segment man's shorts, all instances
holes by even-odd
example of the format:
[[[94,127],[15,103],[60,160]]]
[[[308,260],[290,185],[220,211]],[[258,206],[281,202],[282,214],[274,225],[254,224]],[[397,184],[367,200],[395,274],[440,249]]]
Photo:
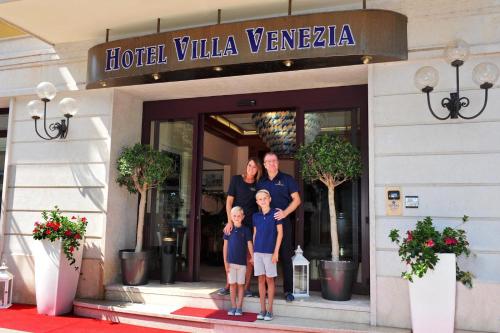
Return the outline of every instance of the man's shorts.
[[[277,277],[277,265],[274,263],[272,263],[272,254],[266,253],[262,253],[254,252],[254,276],[266,275],[266,277]]]
[[[233,284],[244,285],[245,283],[246,267],[245,265],[241,265],[230,263],[229,266],[228,278],[228,282],[229,284]]]

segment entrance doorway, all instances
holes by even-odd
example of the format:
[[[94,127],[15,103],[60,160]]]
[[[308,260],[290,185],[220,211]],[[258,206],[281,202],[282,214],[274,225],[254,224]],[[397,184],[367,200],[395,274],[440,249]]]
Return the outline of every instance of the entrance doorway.
[[[146,228],[150,236],[147,244],[151,247],[157,246],[154,235],[160,233],[162,228],[178,226],[178,279],[189,281],[207,280],[209,275],[224,282],[224,271],[222,265],[222,229],[226,222],[225,196],[231,175],[243,173],[249,157],[261,157],[272,147],[282,147],[283,151],[279,152],[281,170],[294,176],[299,182],[302,204],[292,219],[294,227],[294,246],[301,245],[307,258],[311,261],[310,280],[311,289],[319,289],[317,268],[320,259],[329,259],[330,247],[327,192],[320,183],[307,184],[302,181],[297,164],[293,157],[294,145],[312,141],[318,134],[339,135],[350,141],[360,149],[363,159],[363,176],[357,181],[344,184],[338,189],[336,195],[340,233],[340,240],[343,256],[359,263],[358,279],[354,289],[356,293],[367,294],[369,290],[368,179],[367,86],[347,87],[202,98],[170,101],[148,102],[144,104],[143,142],[152,143],[179,161],[178,172],[161,187],[151,193],[149,222]],[[271,113],[277,118],[274,123],[265,117]]]

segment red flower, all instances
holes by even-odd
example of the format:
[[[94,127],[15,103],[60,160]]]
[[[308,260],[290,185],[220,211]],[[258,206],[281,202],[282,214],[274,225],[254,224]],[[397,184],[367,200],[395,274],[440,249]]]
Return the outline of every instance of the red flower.
[[[68,236],[72,236],[72,232],[70,230],[66,230],[64,233],[64,235],[70,237]]]
[[[78,234],[75,234],[74,238],[77,239],[81,239],[81,235],[77,233]]]
[[[73,219],[73,220],[77,218],[74,216],[72,216],[71,219]]]
[[[73,253],[74,252],[74,248],[72,245],[69,249],[69,252]]]
[[[45,229],[45,234],[50,235],[51,233],[51,231],[47,229],[46,231]]]
[[[39,231],[36,227],[33,231],[33,233],[38,233]]]
[[[82,217],[81,220],[83,223],[87,223],[87,219],[84,217]]]
[[[35,222],[35,226],[39,226],[40,225],[39,222]]]
[[[429,240],[425,242],[425,246],[428,247],[432,247],[436,244],[435,243],[432,239],[429,239]]]
[[[446,237],[445,240],[445,244],[448,245],[456,245],[458,243],[457,239],[456,239],[452,237]]]
[[[58,231],[59,230],[61,226],[60,223],[54,223],[52,226],[52,228],[56,231]]]
[[[406,242],[409,242],[413,240],[412,232],[411,231],[407,231],[407,238]]]

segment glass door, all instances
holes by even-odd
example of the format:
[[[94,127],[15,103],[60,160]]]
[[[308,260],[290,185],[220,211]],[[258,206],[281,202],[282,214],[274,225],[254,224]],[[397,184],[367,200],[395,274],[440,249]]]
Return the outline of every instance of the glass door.
[[[304,182],[304,201],[303,205],[304,217],[304,255],[311,260],[310,275],[312,287],[319,283],[319,260],[331,260],[330,217],[328,203],[328,191],[325,185],[318,180],[310,184]],[[361,213],[361,185],[359,179],[340,184],[335,190],[335,204],[337,215],[337,227],[339,235],[340,255],[342,259],[361,263]],[[349,141],[361,151],[361,143],[360,112],[358,108],[349,110],[336,110],[321,112],[306,112],[304,118],[304,140],[306,144],[314,140],[316,136],[323,134],[343,137],[345,140]]]
[[[194,188],[196,164],[194,139],[195,129],[194,119],[183,119],[181,120],[154,121],[151,125],[151,141],[154,148],[166,153],[174,161],[174,171],[158,188],[151,190],[148,208],[149,217],[148,244],[154,256],[151,274],[153,279],[158,279],[160,274],[159,259],[159,250],[162,238],[167,235],[172,236],[176,239],[177,254],[176,259],[176,280],[193,281],[194,247],[195,240],[193,238],[196,207],[195,203]]]

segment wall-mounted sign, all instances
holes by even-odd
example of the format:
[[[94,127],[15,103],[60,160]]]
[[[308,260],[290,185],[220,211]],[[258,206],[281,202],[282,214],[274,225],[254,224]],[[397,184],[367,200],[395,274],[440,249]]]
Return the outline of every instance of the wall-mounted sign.
[[[245,74],[284,70],[360,64],[362,56],[370,56],[371,62],[397,61],[407,59],[407,38],[406,29],[407,19],[403,14],[382,10],[358,10],[293,16],[214,25],[205,27],[159,33],[145,36],[114,41],[98,45],[89,50],[88,60],[87,87],[92,88],[153,82],[182,80],[218,76]]]
[[[418,208],[419,206],[419,197],[417,196],[405,196],[405,208]]]

